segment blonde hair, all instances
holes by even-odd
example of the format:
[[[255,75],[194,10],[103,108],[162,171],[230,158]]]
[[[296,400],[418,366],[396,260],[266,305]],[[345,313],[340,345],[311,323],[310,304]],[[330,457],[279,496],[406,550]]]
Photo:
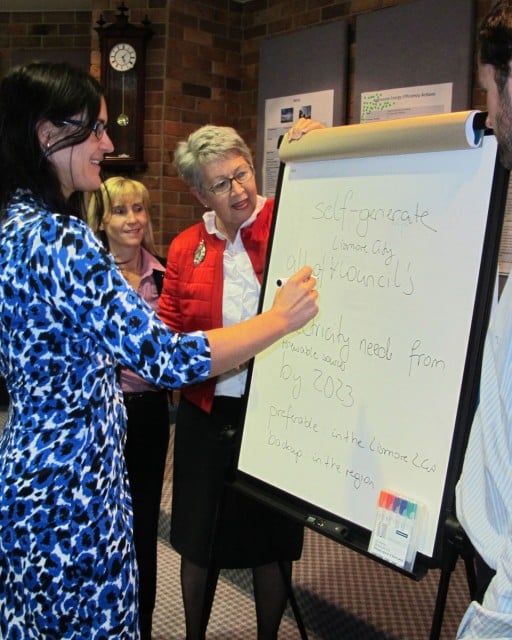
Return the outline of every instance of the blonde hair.
[[[100,227],[106,215],[111,214],[112,203],[122,200],[129,195],[133,194],[141,199],[147,214],[148,223],[145,230],[142,246],[148,251],[154,255],[156,255],[155,245],[150,213],[151,202],[148,190],[143,183],[133,179],[119,176],[109,178],[101,185],[100,189],[92,194],[87,211],[87,221],[93,232],[106,248],[109,249],[108,238],[106,234]]]

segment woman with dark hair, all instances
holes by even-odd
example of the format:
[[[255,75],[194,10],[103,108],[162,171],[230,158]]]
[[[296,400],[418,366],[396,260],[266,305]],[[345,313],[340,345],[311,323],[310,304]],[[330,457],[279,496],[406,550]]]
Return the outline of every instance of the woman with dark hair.
[[[132,536],[132,510],[123,452],[126,414],[116,373],[119,365],[130,367],[151,384],[173,388],[205,380],[237,365],[310,320],[318,311],[310,266],[302,268],[277,294],[271,309],[248,321],[223,330],[180,334],[170,331],[126,281],[110,253],[102,247],[80,215],[84,210],[84,193],[100,188],[100,163],[114,149],[106,131],[108,110],[99,84],[86,73],[64,64],[34,63],[11,71],[0,81],[0,375],[5,378],[10,398],[9,418],[0,438],[0,637],[12,639],[100,639],[135,640],[139,637],[136,564]]]

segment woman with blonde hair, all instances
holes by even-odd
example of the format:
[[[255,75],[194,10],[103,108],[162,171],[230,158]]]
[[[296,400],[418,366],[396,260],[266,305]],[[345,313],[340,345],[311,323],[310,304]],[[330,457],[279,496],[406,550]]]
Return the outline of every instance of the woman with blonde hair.
[[[139,574],[139,621],[142,640],[151,640],[152,617],[156,598],[157,572],[157,545],[160,504],[166,457],[169,441],[170,421],[167,390],[148,383],[129,368],[121,367],[120,380],[127,412],[127,435],[124,452],[128,472],[134,520],[134,542]],[[156,255],[150,213],[151,202],[148,190],[143,183],[126,177],[111,177],[105,181],[91,199],[88,210],[88,222],[95,234],[113,256],[126,280],[153,309],[157,309],[166,262]]]

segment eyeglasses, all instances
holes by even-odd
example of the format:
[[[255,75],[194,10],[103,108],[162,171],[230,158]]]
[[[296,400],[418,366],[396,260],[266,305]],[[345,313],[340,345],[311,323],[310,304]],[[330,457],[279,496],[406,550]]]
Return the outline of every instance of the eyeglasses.
[[[83,121],[71,119],[61,120],[57,123],[61,124],[74,126],[82,128],[89,128],[93,132],[94,132],[97,139],[100,141],[104,134],[107,129],[107,124],[102,120],[98,120],[92,125],[88,127]]]
[[[239,171],[231,178],[225,177],[206,189],[216,195],[222,195],[231,192],[233,180],[240,184],[244,184],[251,179],[254,173],[254,167],[249,166]]]

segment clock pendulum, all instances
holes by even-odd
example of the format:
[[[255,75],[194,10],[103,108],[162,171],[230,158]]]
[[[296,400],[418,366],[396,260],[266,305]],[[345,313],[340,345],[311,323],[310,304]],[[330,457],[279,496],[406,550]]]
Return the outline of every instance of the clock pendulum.
[[[125,105],[124,101],[125,95],[125,76],[122,72],[122,99],[121,112],[118,116],[116,121],[119,126],[127,126],[129,123],[129,116],[125,112]]]
[[[101,14],[96,28],[99,38],[99,45],[101,56],[101,79],[104,89],[104,95],[112,126],[109,132],[115,152],[106,156],[102,162],[102,166],[107,173],[145,171],[147,164],[143,161],[144,137],[145,74],[146,49],[148,41],[154,33],[146,16],[140,26],[130,23],[127,16],[128,9],[125,5],[124,0],[120,0],[119,12],[113,23],[107,24]]]
[[[130,120],[128,115],[125,112],[125,73],[134,68],[137,58],[136,51],[131,44],[124,42],[120,42],[113,46],[109,55],[109,60],[111,67],[121,75],[121,96],[122,102],[121,107],[121,111],[117,117],[116,121],[118,125],[124,127],[128,125]]]

